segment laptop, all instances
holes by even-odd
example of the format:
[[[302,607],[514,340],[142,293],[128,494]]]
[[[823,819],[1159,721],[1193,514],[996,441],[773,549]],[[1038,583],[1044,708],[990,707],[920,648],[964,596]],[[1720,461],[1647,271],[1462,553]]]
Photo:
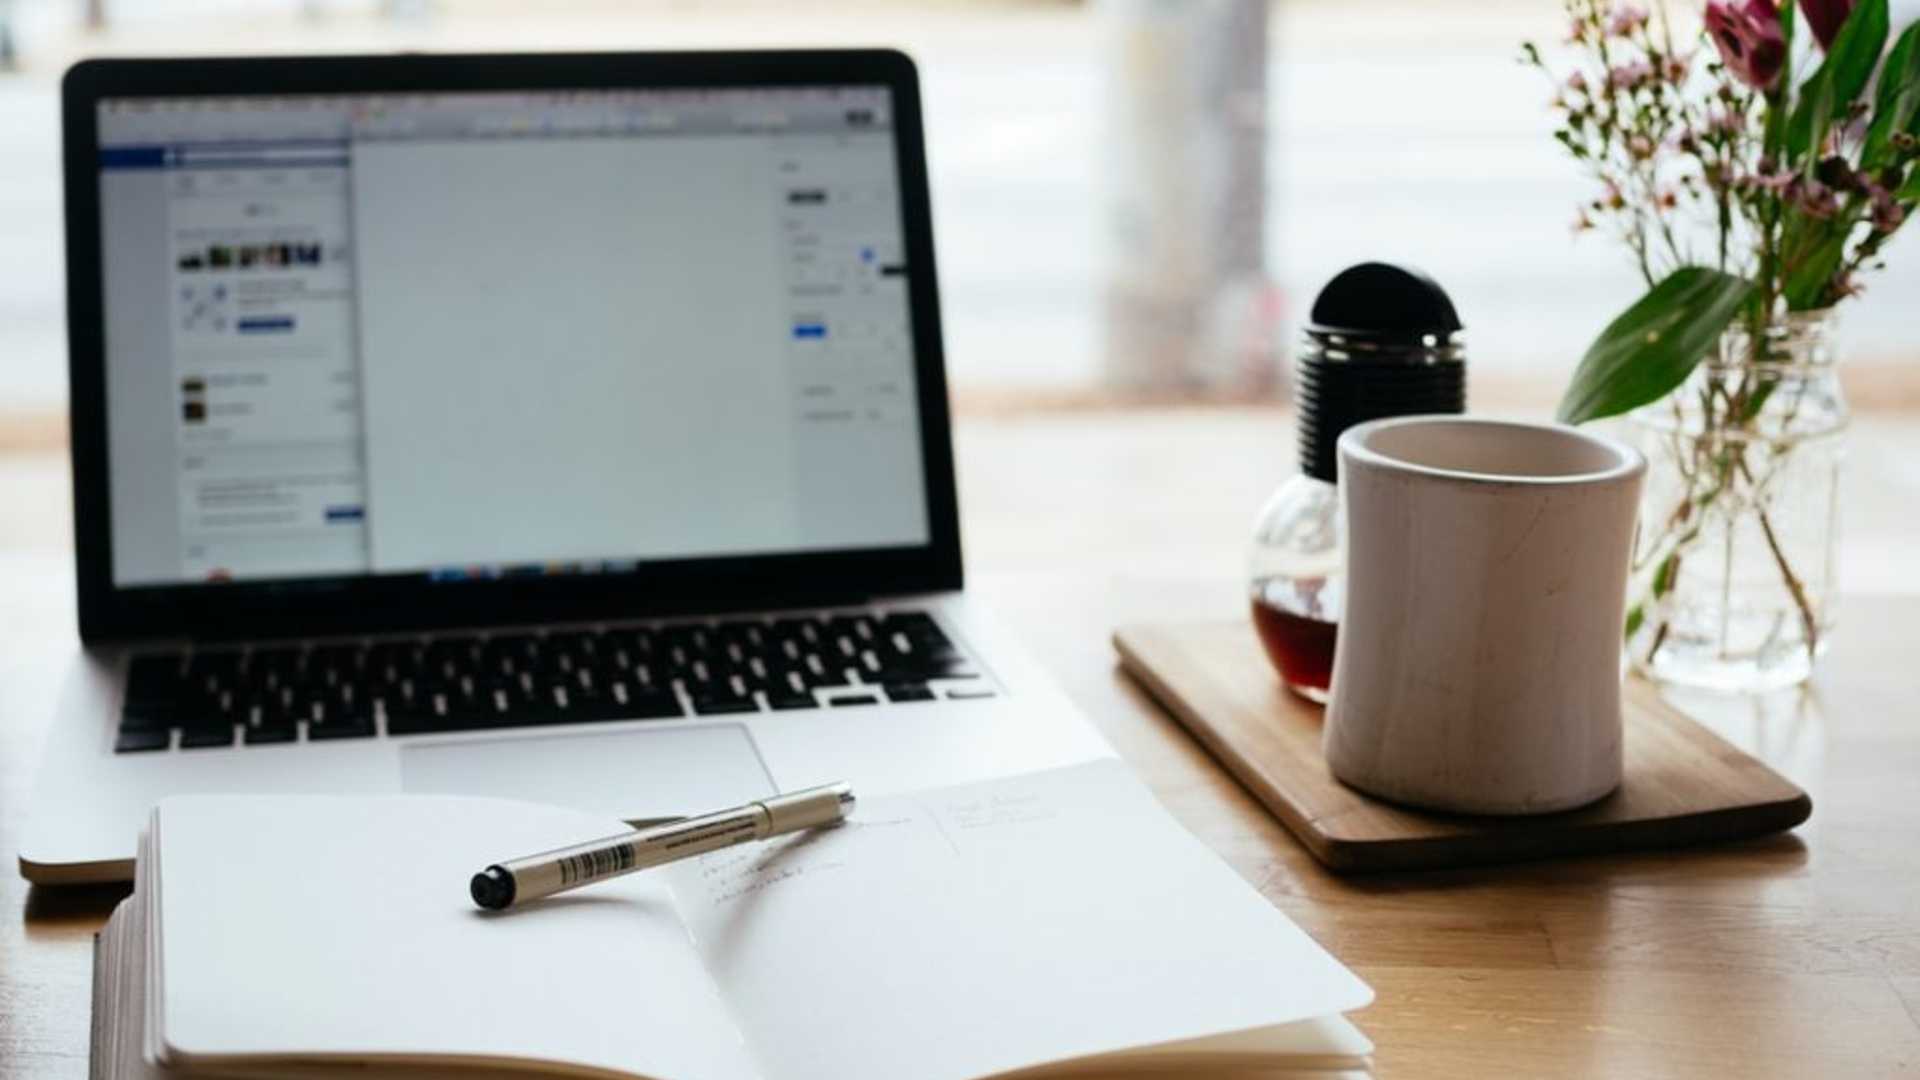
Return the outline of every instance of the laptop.
[[[1112,752],[1041,670],[965,596],[917,81],[911,60],[889,50],[793,52],[84,61],[63,87],[75,532],[80,637],[49,734],[18,865],[30,881],[56,883],[128,879],[139,826],[154,800],[185,792],[472,793],[564,804],[632,819],[672,817],[841,778],[872,794],[1086,761]]]

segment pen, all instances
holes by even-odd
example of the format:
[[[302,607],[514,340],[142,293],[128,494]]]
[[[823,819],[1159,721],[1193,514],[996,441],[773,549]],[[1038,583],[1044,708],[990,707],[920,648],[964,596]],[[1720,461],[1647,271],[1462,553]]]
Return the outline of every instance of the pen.
[[[845,781],[753,801],[738,807],[674,821],[491,865],[473,876],[469,885],[473,901],[483,909],[500,910],[587,884],[747,842],[842,822],[852,810],[856,797]]]

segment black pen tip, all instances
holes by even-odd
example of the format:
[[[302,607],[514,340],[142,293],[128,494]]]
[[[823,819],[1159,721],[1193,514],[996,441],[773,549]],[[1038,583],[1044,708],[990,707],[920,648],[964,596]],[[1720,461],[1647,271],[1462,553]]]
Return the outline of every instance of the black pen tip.
[[[515,895],[515,884],[512,876],[496,864],[473,876],[470,882],[470,893],[475,903],[482,908],[490,910],[500,910],[512,905]]]

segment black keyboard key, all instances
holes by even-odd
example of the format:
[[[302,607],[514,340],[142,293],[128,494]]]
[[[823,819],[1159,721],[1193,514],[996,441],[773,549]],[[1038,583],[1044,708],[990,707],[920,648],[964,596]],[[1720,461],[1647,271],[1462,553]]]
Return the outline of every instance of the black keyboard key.
[[[881,619],[877,627],[883,636],[903,635],[911,645],[918,647],[950,646],[950,641],[931,616],[923,612],[896,612],[888,614]]]
[[[361,667],[369,679],[382,685],[394,685],[419,674],[425,650],[415,641],[384,641],[370,645]]]
[[[660,650],[660,639],[657,631],[646,628],[629,628],[609,631],[603,640],[607,649],[624,648],[636,659],[651,657]]]
[[[434,714],[425,708],[411,705],[390,705],[386,711],[386,729],[389,735],[397,736],[428,733],[443,730]]]
[[[259,745],[294,742],[298,733],[297,727],[291,724],[278,724],[276,725],[248,725],[242,729],[243,742],[247,745]]]
[[[117,734],[113,749],[117,753],[129,753],[167,750],[171,742],[171,732],[163,728],[156,730],[122,730]]]
[[[308,700],[302,715],[308,722],[308,739],[313,740],[372,736],[375,732],[374,716],[370,705],[356,695],[345,691],[351,688],[342,688],[341,692]]]
[[[569,654],[577,658],[591,658],[597,654],[602,646],[602,635],[596,631],[585,631],[577,630],[551,633],[546,636],[544,646],[547,651],[559,652]]]
[[[695,712],[704,715],[742,713],[758,711],[758,704],[752,696],[733,693],[729,691],[692,695],[692,701]]]
[[[213,726],[220,723],[235,723],[244,719],[239,713],[238,693],[234,690],[225,688],[212,691],[196,691],[186,696],[177,707],[174,715],[177,723],[183,726]]]
[[[784,711],[818,708],[819,703],[812,693],[787,691],[779,692],[769,691],[767,697],[768,704],[773,710]]]
[[[892,684],[885,687],[887,698],[894,702],[929,701],[935,698],[934,694],[924,683],[909,683],[907,684]]]
[[[184,749],[223,747],[234,745],[235,733],[232,724],[223,726],[183,729],[180,746]]]
[[[181,691],[183,659],[179,654],[156,654],[134,657],[129,665],[126,691],[124,699],[127,706],[155,705],[173,702]]]
[[[807,651],[819,645],[825,640],[821,625],[817,620],[802,618],[784,618],[773,621],[774,639],[794,642],[803,651]]]
[[[423,708],[388,714],[388,732],[397,735],[475,730],[501,726],[501,721],[493,714],[449,708],[443,697],[437,697]]]
[[[820,655],[809,655],[804,658],[803,662],[794,669],[809,687],[834,687],[848,685],[848,680],[841,665],[823,660]]]
[[[410,681],[384,698],[389,733],[395,735],[468,730],[498,726],[502,721],[490,698],[482,699],[477,688],[469,692],[462,684],[418,683]]]
[[[868,694],[866,695],[843,696],[830,699],[829,704],[834,707],[857,706],[879,704],[879,699],[875,696]]]
[[[308,723],[308,740],[324,740],[348,738],[370,737],[376,733],[371,717],[339,717]]]
[[[284,724],[306,718],[303,708],[304,702],[290,685],[283,685],[261,690],[249,697],[242,709],[241,721],[245,723]]]
[[[623,688],[622,717],[629,719],[656,719],[684,717],[686,713],[678,697],[671,690],[661,689]]]
[[[150,705],[142,707],[131,707],[122,713],[119,725],[120,732],[164,731],[174,725],[175,710],[167,707]]]
[[[483,649],[480,667],[487,677],[507,678],[541,670],[542,649],[540,640],[532,634],[510,634],[489,638]]]

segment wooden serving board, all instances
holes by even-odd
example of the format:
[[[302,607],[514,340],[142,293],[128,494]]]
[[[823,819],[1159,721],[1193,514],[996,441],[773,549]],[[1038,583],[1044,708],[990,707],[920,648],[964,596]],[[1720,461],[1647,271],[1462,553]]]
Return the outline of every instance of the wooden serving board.
[[[1625,693],[1625,780],[1620,788],[1599,802],[1577,810],[1531,817],[1481,817],[1423,812],[1380,801],[1346,786],[1330,775],[1321,755],[1322,710],[1281,687],[1250,625],[1242,622],[1128,626],[1113,635],[1123,665],[1327,867],[1342,873],[1419,869],[1511,862],[1558,856],[1674,847],[1748,837],[1792,828],[1808,818],[1812,802],[1803,790],[1659,699],[1652,685],[1630,678]]]

